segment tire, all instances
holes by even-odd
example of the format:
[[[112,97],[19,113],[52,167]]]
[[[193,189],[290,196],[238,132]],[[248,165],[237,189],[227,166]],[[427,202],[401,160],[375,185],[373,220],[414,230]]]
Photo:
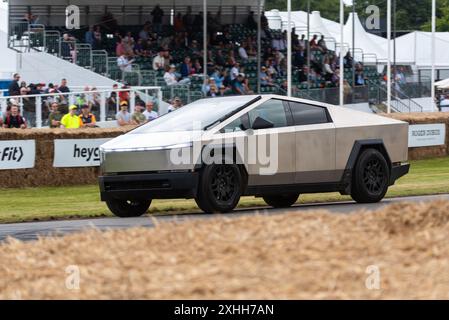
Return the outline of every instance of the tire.
[[[141,216],[147,212],[151,204],[151,200],[129,200],[115,199],[111,199],[106,201],[107,206],[114,215],[122,218],[137,217]]]
[[[226,213],[232,211],[237,205],[240,199],[243,189],[242,177],[238,166],[233,164],[231,165],[226,164],[220,165],[214,165],[205,166],[200,174],[200,178],[197,196],[195,200],[200,209],[206,213]]]
[[[266,203],[270,206],[274,208],[286,208],[290,207],[294,204],[295,204],[298,199],[299,195],[299,193],[294,194],[276,195],[264,196],[263,198]]]
[[[377,149],[366,149],[360,154],[353,172],[351,191],[351,196],[357,203],[373,203],[381,201],[384,197],[388,189],[389,184],[390,172],[388,164],[384,156]]]

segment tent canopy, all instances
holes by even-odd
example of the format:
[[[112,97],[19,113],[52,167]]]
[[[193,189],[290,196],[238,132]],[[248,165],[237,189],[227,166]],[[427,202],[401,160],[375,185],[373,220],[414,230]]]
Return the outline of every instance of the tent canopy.
[[[377,58],[365,56],[365,58],[359,53],[357,59],[362,60],[363,58],[369,62],[373,62],[377,59],[384,61],[387,57],[387,39],[367,32],[361,23],[359,18],[356,12],[354,25],[355,33],[355,40],[354,47],[363,50],[363,54],[372,54]],[[340,23],[322,17],[318,11],[313,11],[310,15],[310,34],[321,34],[328,38],[333,38],[335,42],[340,43]],[[285,30],[287,26],[288,13],[273,10],[267,13],[267,17],[271,28],[277,29],[280,27]],[[291,15],[292,21],[298,33],[304,32],[306,35],[307,25],[307,12],[301,11],[294,11]],[[344,27],[344,42],[346,43],[345,50],[352,47],[352,14],[351,12]],[[279,24],[279,18],[283,22]]]
[[[431,32],[415,31],[397,38],[396,41],[396,60],[398,64],[408,64],[415,65],[419,68],[423,69],[427,69],[431,67]],[[449,60],[447,55],[449,51],[449,32],[436,32],[435,37],[436,38],[435,45],[436,48],[435,53],[435,64],[437,68],[449,68]]]

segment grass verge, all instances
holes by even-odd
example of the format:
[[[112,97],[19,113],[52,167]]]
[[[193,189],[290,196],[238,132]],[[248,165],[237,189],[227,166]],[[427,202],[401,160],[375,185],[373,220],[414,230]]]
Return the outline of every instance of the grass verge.
[[[103,217],[111,215],[105,204],[100,202],[98,186],[92,185],[90,186],[64,187],[51,187],[16,189],[0,189],[1,194],[0,215],[0,223],[6,223],[77,218]],[[396,185],[392,186],[389,190],[387,197],[395,197],[449,193],[449,157],[428,160],[412,161],[410,173],[398,181]],[[156,214],[198,210],[194,200],[176,199],[174,200],[155,200],[151,207],[151,213]],[[301,196],[299,201],[303,203],[350,200],[349,196],[342,196],[338,193],[326,193],[324,194],[306,194]],[[239,207],[265,206],[262,199],[251,197],[243,197],[239,203]]]

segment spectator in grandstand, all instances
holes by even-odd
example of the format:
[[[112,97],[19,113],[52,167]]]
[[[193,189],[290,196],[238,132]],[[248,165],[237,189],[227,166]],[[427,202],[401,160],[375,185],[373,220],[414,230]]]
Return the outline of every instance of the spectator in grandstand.
[[[246,20],[246,26],[248,29],[255,30],[257,29],[257,23],[254,17],[254,12],[252,11],[251,10]]]
[[[130,88],[128,84],[124,84],[122,87],[122,89],[127,89],[129,90],[124,90],[119,92],[119,97],[120,103],[125,102],[128,104],[129,104],[130,97],[130,93],[129,88]]]
[[[26,129],[27,127],[26,119],[21,116],[19,110],[18,102],[14,100],[13,100],[9,102],[11,103],[10,108],[9,114],[7,114],[3,122],[3,128],[15,128]]]
[[[158,55],[154,57],[153,62],[153,70],[157,71],[164,70],[165,64],[165,49],[163,48],[159,48],[159,50]]]
[[[126,53],[124,54],[123,54],[117,58],[117,65],[122,72],[131,72],[132,70],[132,65],[135,61],[135,60],[131,58],[131,56]]]
[[[94,30],[94,44],[93,49],[97,50],[101,49],[103,45],[101,29],[100,26],[96,26]]]
[[[139,39],[145,40],[146,41],[150,40],[151,25],[147,20],[143,26],[142,30],[139,33]]]
[[[202,92],[204,96],[214,97],[218,95],[219,94],[219,90],[215,83],[215,79],[211,77],[211,78],[206,79],[203,85],[202,86]]]
[[[172,101],[172,103],[168,108],[168,112],[171,112],[176,110],[182,107],[182,101],[179,97],[175,97]]]
[[[344,67],[347,68],[352,68],[353,66],[353,57],[351,55],[350,51],[348,51],[345,56],[344,59]]]
[[[133,49],[134,55],[135,56],[140,57],[144,57],[148,56],[148,52],[144,46],[144,40],[140,38],[139,38],[137,42],[135,44]]]
[[[116,48],[116,56],[119,57],[126,54],[127,52],[125,48],[124,42],[120,35],[117,39]]]
[[[95,115],[90,112],[89,109],[90,109],[89,105],[85,105],[87,104],[81,106],[81,114],[79,115],[80,127],[83,128],[92,128],[96,127],[96,119]]]
[[[162,22],[164,14],[164,11],[161,9],[159,4],[157,4],[152,11],[151,14],[153,18],[153,28],[155,32],[160,33],[162,32]]]
[[[188,84],[190,83],[190,79],[188,78],[186,78],[179,80],[175,72],[176,68],[174,65],[169,65],[171,66],[167,66],[165,70],[166,71],[163,77],[167,85],[167,86],[180,85],[184,84]]]
[[[355,85],[357,86],[361,86],[365,85],[365,78],[363,72],[364,71],[358,70],[355,73]]]
[[[60,111],[59,112],[59,107],[58,103],[54,102],[51,105],[51,111],[49,115],[49,127],[52,128],[60,128],[61,124],[62,115]]]
[[[230,79],[231,81],[235,80],[238,76],[240,72],[240,64],[237,62],[236,61],[231,69],[230,74]]]
[[[62,93],[69,93],[70,91],[70,90],[67,85],[67,79],[63,78],[61,81],[61,83],[59,87],[58,86],[58,91]]]
[[[247,63],[249,59],[248,53],[247,52],[243,44],[240,44],[238,50],[239,55],[241,59],[244,63]]]
[[[239,73],[235,79],[233,80],[232,81],[232,92],[235,94],[242,95],[246,94],[244,85],[243,81],[244,81],[245,76],[243,73]]]
[[[91,45],[92,48],[94,48],[95,44],[94,31],[94,27],[95,26],[91,25],[88,30],[85,34],[85,39],[84,39],[86,43]]]
[[[332,79],[334,72],[331,67],[330,64],[329,58],[326,56],[323,62],[323,68],[325,81],[332,81]]]
[[[144,103],[140,102],[136,103],[134,111],[131,117],[131,120],[132,124],[137,125],[139,125],[147,122],[147,118],[145,116],[142,112],[142,111],[144,108]]]
[[[77,114],[78,107],[75,105],[71,105],[69,108],[69,112],[65,115],[62,117],[61,122],[60,128],[73,129],[78,129],[80,126],[80,120]]]
[[[63,58],[72,62],[75,63],[77,59],[76,48],[75,49],[76,38],[75,38],[67,33],[65,33],[64,35],[63,33],[63,38],[61,44],[61,54]]]
[[[131,121],[131,115],[128,111],[128,102],[124,101],[120,103],[120,110],[116,115],[116,119],[119,126],[124,126],[132,124]]]
[[[29,93],[29,89],[26,87],[21,87],[20,90],[21,100],[22,104],[23,116],[26,120],[28,125],[30,126],[34,126],[35,124],[36,116],[35,103],[35,99],[33,98],[27,97]]]
[[[300,40],[298,42],[298,46],[304,49],[306,49],[307,45],[305,38],[305,36],[306,35],[302,34]]]
[[[17,73],[16,72],[13,76],[13,79],[9,86],[8,91],[9,96],[16,96],[20,95],[20,87],[19,83],[20,79],[20,75]]]
[[[193,21],[192,28],[194,33],[195,32],[201,32],[203,27],[203,13],[201,10],[195,17]]]
[[[131,56],[133,55],[133,51],[135,43],[135,40],[131,32],[127,32],[127,33],[123,39],[122,42],[123,45],[126,53]]]
[[[311,50],[316,50],[318,46],[317,41],[317,36],[315,33],[309,43]]]
[[[107,107],[107,116],[110,117],[114,117],[116,113],[118,110],[118,100],[117,93],[116,91],[112,91],[107,99],[107,103],[106,101]],[[118,85],[116,84],[114,84],[112,88],[114,90],[118,89]]]
[[[184,23],[183,18],[181,12],[178,12],[175,18],[174,17],[174,22],[173,27],[175,32],[178,33],[185,31]]]
[[[152,101],[148,101],[145,105],[146,110],[143,113],[143,114],[146,118],[147,123],[148,122],[158,118],[158,113],[153,110],[154,104],[154,102]]]
[[[322,50],[325,54],[327,52],[327,48],[326,43],[324,37],[324,35],[321,35],[321,37],[317,44]]]
[[[184,62],[181,65],[180,73],[182,78],[188,78],[192,73],[192,64],[191,60],[189,56],[188,56],[184,58]]]
[[[274,86],[274,85],[271,78],[267,73],[267,68],[264,66],[262,66],[259,75],[260,82],[261,86]]]
[[[284,33],[281,35],[277,35],[272,41],[272,47],[273,49],[282,51],[286,49],[287,45],[286,40],[284,37]]]

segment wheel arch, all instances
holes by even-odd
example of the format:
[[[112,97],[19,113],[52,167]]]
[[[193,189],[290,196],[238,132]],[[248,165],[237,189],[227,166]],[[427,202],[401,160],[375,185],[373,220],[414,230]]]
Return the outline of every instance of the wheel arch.
[[[346,186],[342,194],[350,194],[352,181],[353,171],[358,160],[362,152],[367,149],[375,149],[381,153],[384,156],[389,168],[390,174],[391,176],[392,164],[391,159],[386,148],[382,139],[365,139],[363,140],[357,140],[355,141],[347,161],[344,172],[343,180],[343,184]]]

